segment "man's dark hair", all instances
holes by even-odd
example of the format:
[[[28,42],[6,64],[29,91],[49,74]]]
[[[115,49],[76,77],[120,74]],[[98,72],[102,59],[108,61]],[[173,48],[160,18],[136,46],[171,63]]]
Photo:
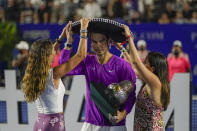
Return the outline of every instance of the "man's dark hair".
[[[91,31],[93,32],[89,32],[88,35],[91,40],[91,34],[93,33],[97,33],[102,34],[106,36],[107,40],[110,38],[109,34],[107,33],[96,31]]]

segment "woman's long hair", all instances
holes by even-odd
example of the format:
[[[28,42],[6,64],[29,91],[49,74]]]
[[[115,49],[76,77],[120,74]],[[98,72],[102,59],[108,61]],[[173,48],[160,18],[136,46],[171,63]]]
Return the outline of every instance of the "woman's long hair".
[[[28,61],[28,63],[26,69],[25,74],[22,81],[21,86],[22,89],[25,95],[26,101],[28,102],[32,102],[36,100],[44,90],[45,88],[46,81],[49,74],[49,71],[51,67],[51,63],[49,58],[52,53],[52,47],[53,49],[52,42],[48,39],[40,39],[33,43],[29,52]]]
[[[162,105],[163,105],[164,110],[166,110],[170,101],[170,95],[169,78],[168,69],[168,65],[166,57],[162,54],[157,52],[150,52],[147,57],[148,60],[150,64],[150,66],[153,66],[155,68],[154,73],[156,75],[157,75],[161,82],[162,87],[161,90],[161,97],[160,97]]]

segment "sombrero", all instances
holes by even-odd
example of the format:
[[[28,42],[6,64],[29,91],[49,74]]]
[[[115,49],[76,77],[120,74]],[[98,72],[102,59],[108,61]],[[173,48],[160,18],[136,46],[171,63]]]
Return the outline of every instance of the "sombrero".
[[[126,39],[125,35],[121,34],[124,32],[123,24],[120,23],[113,20],[101,18],[95,18],[91,20],[88,27],[88,33],[94,32],[99,33],[105,34],[109,36],[113,41],[114,42],[119,42],[121,43],[125,41]],[[72,31],[75,33],[80,34],[80,21],[77,21],[72,23]]]

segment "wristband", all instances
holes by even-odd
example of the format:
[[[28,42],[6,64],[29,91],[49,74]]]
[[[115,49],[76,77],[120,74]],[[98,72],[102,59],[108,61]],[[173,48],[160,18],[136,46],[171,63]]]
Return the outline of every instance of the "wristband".
[[[127,43],[127,41],[123,41],[120,45],[122,46]]]
[[[123,47],[120,51],[123,53],[127,52],[127,50]]]
[[[88,33],[88,30],[87,29],[85,30],[86,29],[82,29],[81,28],[80,33]]]
[[[80,36],[80,38],[87,39],[89,38],[86,36]]]
[[[132,35],[128,35],[126,38],[127,41],[130,37],[133,38]]]
[[[55,41],[60,44],[62,43],[64,38],[63,37],[61,34]]]
[[[63,41],[63,39],[64,39],[62,35],[61,35],[57,38],[61,41]]]
[[[135,36],[133,32],[130,32],[130,36],[129,34],[126,38],[127,41],[130,37],[133,39],[135,38]]]
[[[123,45],[127,43],[129,38],[131,37],[133,40],[134,36],[132,32],[130,32],[132,33],[125,38],[127,39],[120,44]]]
[[[62,40],[58,39],[57,39],[54,41],[60,44],[62,43]]]

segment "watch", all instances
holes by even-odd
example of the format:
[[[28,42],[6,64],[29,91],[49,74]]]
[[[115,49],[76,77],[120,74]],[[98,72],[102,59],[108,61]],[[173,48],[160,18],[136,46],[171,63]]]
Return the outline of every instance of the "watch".
[[[65,46],[71,48],[72,48],[72,44],[65,43]]]

